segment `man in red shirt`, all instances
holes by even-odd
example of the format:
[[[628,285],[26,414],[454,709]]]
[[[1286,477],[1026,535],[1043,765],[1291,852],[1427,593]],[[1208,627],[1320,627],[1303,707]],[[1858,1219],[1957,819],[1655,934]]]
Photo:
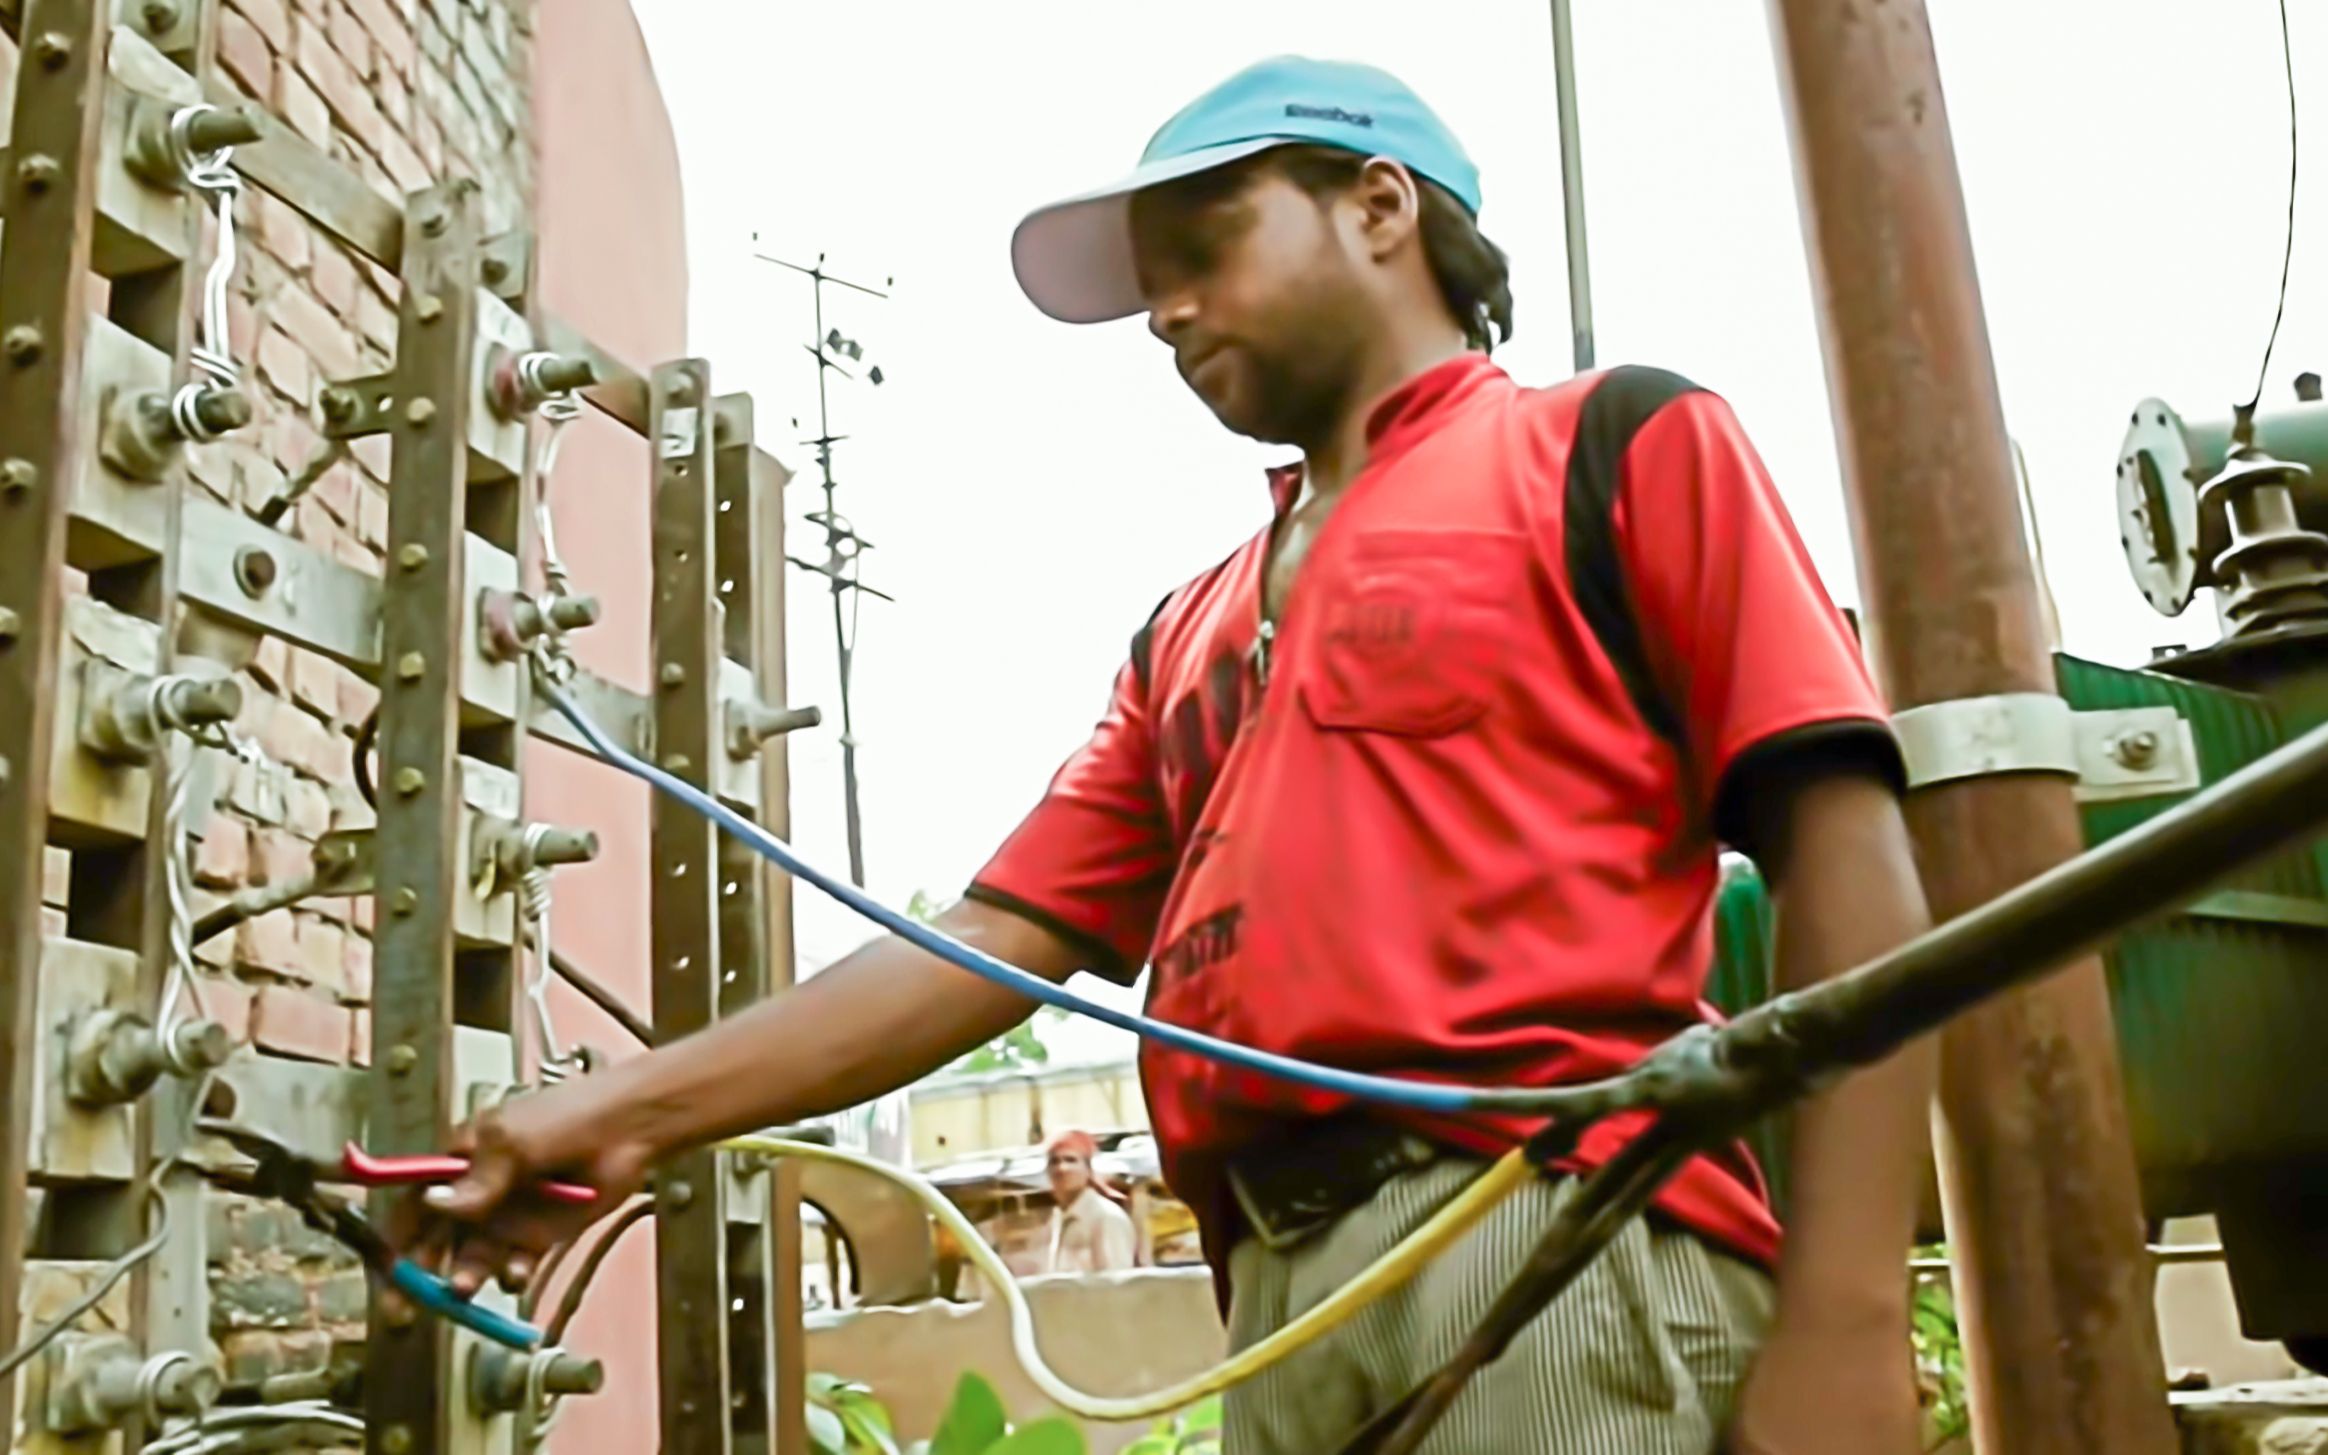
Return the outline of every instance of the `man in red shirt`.
[[[1021,284],[1053,317],[1087,323],[1144,312],[1187,383],[1230,430],[1300,451],[1268,480],[1272,520],[1230,558],[1169,594],[1134,637],[1099,726],[941,923],[958,938],[1056,981],[1084,968],[1128,983],[1147,965],[1154,1017],[1313,1062],[1416,1079],[1546,1086],[1605,1075],[1713,1013],[1703,1001],[1720,844],[1757,857],[1779,906],[1781,984],[1833,975],[1921,930],[1926,916],[1899,812],[1900,768],[1882,703],[1741,428],[1718,397],[1665,372],[1625,367],[1540,390],[1521,388],[1487,358],[1512,318],[1502,255],[1477,232],[1478,173],[1429,108],[1382,71],[1285,58],[1250,67],[1166,123],[1131,179],[1031,215],[1013,243]],[[1453,1407],[1430,1450],[1907,1452],[1916,1436],[1904,1269],[1924,1152],[1929,1060],[1917,1052],[1843,1082],[1799,1112],[1785,1249],[1750,1155],[1735,1147],[1699,1158]],[[674,1047],[502,1107],[469,1130],[477,1167],[438,1208],[457,1283],[524,1279],[547,1244],[577,1230],[502,1200],[523,1178],[557,1169],[621,1190],[677,1149],[866,1100],[925,1074],[1025,1017],[1026,999],[885,939],[783,996]],[[1239,1345],[1259,1339],[1346,1282],[1535,1128],[1517,1119],[1393,1112],[1173,1051],[1149,1049],[1142,1073],[1169,1180],[1198,1214]],[[1575,1183],[1639,1125],[1617,1119],[1403,1290],[1228,1401],[1232,1455],[1324,1452],[1453,1352]]]

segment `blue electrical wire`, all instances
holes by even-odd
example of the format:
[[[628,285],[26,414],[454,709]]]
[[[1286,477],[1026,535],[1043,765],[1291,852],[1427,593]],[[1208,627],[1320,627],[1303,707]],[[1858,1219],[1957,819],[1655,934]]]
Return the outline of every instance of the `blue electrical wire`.
[[[813,867],[776,836],[707,793],[615,745],[557,684],[541,679],[539,689],[601,759],[669,795],[795,877],[804,880],[895,935],[956,966],[1027,997],[1212,1060],[1348,1096],[1437,1113],[1490,1110],[1550,1112],[1565,1093],[1422,1082],[1332,1068],[1265,1051],[1099,1004],[914,920]]]

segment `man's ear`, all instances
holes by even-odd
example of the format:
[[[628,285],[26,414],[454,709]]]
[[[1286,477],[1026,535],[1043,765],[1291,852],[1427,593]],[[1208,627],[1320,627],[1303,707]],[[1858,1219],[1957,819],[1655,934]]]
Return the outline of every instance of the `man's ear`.
[[[1379,156],[1366,162],[1348,197],[1356,205],[1370,254],[1378,259],[1389,256],[1413,239],[1419,231],[1420,203],[1419,185],[1403,164]]]

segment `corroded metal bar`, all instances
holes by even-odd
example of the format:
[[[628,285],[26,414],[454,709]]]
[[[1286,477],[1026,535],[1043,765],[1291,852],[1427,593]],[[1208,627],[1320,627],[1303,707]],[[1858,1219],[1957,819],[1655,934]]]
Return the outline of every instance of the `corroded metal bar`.
[[[713,785],[723,750],[717,692],[722,660],[715,582],[714,419],[707,366],[698,359],[660,366],[651,378],[648,440],[655,464],[653,638],[657,703],[656,740],[661,767],[701,788]],[[719,1153],[703,1149],[671,1162],[657,1174],[657,1219],[661,1448],[665,1455],[728,1455],[731,1450],[726,1191]],[[657,796],[652,819],[653,1010],[658,1044],[669,1044],[709,1025],[720,1010],[720,852],[712,826],[669,796]]]
[[[381,680],[377,916],[369,1147],[382,1155],[425,1154],[443,1148],[454,1108],[454,927],[466,866],[460,856],[459,667],[465,651],[467,456],[480,206],[475,184],[454,181],[414,195],[414,245],[405,252],[397,366],[399,406],[391,467],[388,574],[383,588],[381,638],[386,669]],[[366,1352],[367,1451],[379,1455],[448,1450],[453,1421],[449,1327],[438,1319],[393,1320],[375,1303]],[[375,1199],[375,1218],[387,1213],[386,1195]]]
[[[15,1346],[26,1234],[27,1147],[35,1060],[46,1043],[33,1013],[42,955],[42,887],[69,491],[94,443],[78,433],[76,406],[87,320],[83,299],[91,263],[109,4],[104,0],[27,0],[12,117],[13,164],[1,181],[11,216],[0,252],[0,417],[9,427],[0,455],[0,936],[0,1170],[0,1345]],[[12,1377],[0,1375],[0,1417],[13,1411]]]

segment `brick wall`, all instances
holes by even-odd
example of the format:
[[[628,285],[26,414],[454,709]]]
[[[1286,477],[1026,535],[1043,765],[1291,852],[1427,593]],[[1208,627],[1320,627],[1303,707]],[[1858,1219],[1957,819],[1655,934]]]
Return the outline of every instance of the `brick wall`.
[[[528,75],[532,0],[223,0],[219,72],[393,200],[444,175],[467,175],[483,185],[489,227],[498,231],[527,217],[534,175]],[[255,512],[324,447],[315,423],[317,390],[332,380],[386,369],[395,332],[396,280],[315,232],[289,206],[250,188],[237,215],[246,243],[231,302],[232,343],[259,413],[252,428],[195,454],[194,480],[217,499]],[[205,899],[305,874],[318,835],[372,822],[350,774],[353,738],[378,699],[373,687],[323,658],[270,641],[245,675],[247,707],[239,726],[263,748],[266,761],[228,774],[199,846],[196,875]],[[262,1054],[325,1062],[365,1059],[372,969],[370,900],[319,899],[257,919],[202,947],[205,1004]],[[236,1382],[323,1366],[336,1342],[362,1339],[364,1280],[339,1249],[280,1208],[219,1197],[209,1211],[214,1331]],[[282,524],[304,542],[363,570],[378,571],[386,529],[387,441],[373,438],[319,480]]]

